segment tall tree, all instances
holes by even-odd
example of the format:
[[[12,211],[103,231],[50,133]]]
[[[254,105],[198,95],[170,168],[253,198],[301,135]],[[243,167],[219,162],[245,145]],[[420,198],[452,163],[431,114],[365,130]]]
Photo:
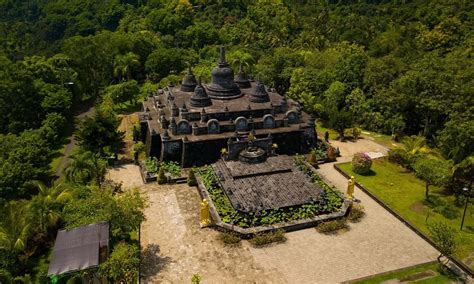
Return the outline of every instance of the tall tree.
[[[139,58],[140,57],[132,52],[128,52],[128,53],[122,55],[118,55],[115,57],[114,66],[114,74],[119,80],[120,82],[125,76],[129,81],[133,78],[132,74],[134,74],[132,72],[137,70],[140,66],[141,64]]]

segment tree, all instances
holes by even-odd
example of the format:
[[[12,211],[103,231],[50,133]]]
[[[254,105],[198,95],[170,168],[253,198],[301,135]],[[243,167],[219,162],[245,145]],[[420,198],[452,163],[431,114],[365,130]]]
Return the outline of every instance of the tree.
[[[429,231],[430,230],[433,240],[437,244],[440,254],[437,258],[438,261],[441,265],[441,258],[444,256],[448,257],[452,257],[457,250],[458,246],[456,238],[457,238],[457,232],[451,227],[444,223],[438,222],[428,226]]]
[[[338,131],[339,135],[339,139],[342,141],[345,138],[344,134],[344,130],[353,126],[353,119],[351,114],[347,111],[334,111],[330,114],[330,118],[329,123],[331,127]]]
[[[446,185],[449,180],[451,176],[451,166],[449,162],[441,159],[426,157],[421,157],[414,162],[413,166],[416,176],[424,180],[426,184],[425,197],[428,198],[429,194],[429,186],[431,185],[442,186]]]
[[[140,262],[139,255],[139,248],[135,245],[128,244],[124,242],[121,242],[115,245],[112,252],[106,261],[99,266],[99,274],[102,276],[114,282],[112,283],[132,283],[136,280],[138,275]]]
[[[252,55],[246,52],[240,51],[242,50],[238,50],[228,55],[229,59],[229,60],[234,69],[236,69],[236,70],[242,66],[242,67],[246,67],[248,68],[247,73],[251,67],[255,62],[255,61]]]
[[[127,80],[131,80],[133,76],[132,77],[132,72],[140,67],[141,65],[139,58],[140,57],[132,52],[128,52],[128,53],[122,55],[118,55],[115,57],[114,66],[114,76],[118,77],[119,81],[121,81],[126,76]]]
[[[101,158],[99,154],[95,154],[89,151],[81,151],[71,156],[71,162],[66,169],[66,178],[67,180],[75,183],[86,184],[93,182],[100,186],[104,178],[106,171],[107,166],[107,162],[105,159]]]
[[[140,90],[137,81],[133,80],[128,81],[113,85],[108,86],[105,90],[105,97],[109,97],[113,99],[114,104],[119,104],[124,103],[128,101],[133,102],[138,98]]]
[[[84,148],[86,151],[90,151],[104,156],[106,151],[105,151],[108,146],[115,155],[120,151],[123,141],[122,141],[124,133],[117,130],[120,122],[113,113],[105,113],[99,110],[95,114],[93,117],[86,118],[81,122],[78,130],[76,136],[80,146]]]
[[[67,203],[63,210],[63,218],[66,224],[66,228],[69,229],[84,225],[105,221],[110,222],[112,236],[114,240],[130,240],[130,232],[138,230],[140,225],[145,219],[143,210],[147,205],[146,199],[142,198],[138,190],[128,191],[119,195],[114,195],[111,188],[106,188],[90,187],[82,189],[82,198],[75,199]]]
[[[35,182],[39,190],[38,195],[34,196],[28,205],[29,216],[36,232],[41,235],[47,233],[50,228],[54,228],[58,225],[61,218],[61,212],[64,205],[69,201],[73,199],[74,195],[72,189],[64,184],[58,184],[51,187],[47,187],[41,182]]]

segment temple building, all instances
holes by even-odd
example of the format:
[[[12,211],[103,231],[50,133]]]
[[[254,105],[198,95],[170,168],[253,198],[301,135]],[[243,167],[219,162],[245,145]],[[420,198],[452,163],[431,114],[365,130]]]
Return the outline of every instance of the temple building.
[[[196,166],[213,163],[221,157],[221,150],[236,151],[240,141],[246,140],[250,132],[255,139],[255,143],[277,146],[276,152],[280,154],[307,153],[316,144],[316,134],[314,128],[314,119],[304,112],[299,104],[265,87],[261,82],[249,80],[241,66],[238,73],[235,77],[232,69],[226,61],[224,48],[220,49],[220,61],[212,71],[210,84],[202,84],[193,74],[190,67],[180,86],[169,86],[149,95],[148,99],[143,104],[143,112],[139,114],[142,138],[146,145],[147,155],[157,157],[164,162],[170,160],[180,162],[183,167]]]

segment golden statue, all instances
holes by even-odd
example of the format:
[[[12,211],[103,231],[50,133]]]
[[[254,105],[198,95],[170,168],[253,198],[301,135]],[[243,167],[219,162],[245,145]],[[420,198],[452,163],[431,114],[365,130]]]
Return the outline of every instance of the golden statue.
[[[200,224],[201,228],[208,227],[211,223],[210,215],[209,204],[207,200],[205,199],[203,199],[200,205]]]
[[[354,189],[355,183],[355,177],[353,176],[352,175],[348,181],[347,194],[349,198],[349,200],[353,200]]]

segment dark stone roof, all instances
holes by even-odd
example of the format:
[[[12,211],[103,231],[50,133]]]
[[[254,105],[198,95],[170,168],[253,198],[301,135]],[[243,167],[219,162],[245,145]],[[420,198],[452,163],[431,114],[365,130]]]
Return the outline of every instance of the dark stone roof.
[[[220,179],[225,193],[235,209],[244,212],[254,212],[262,210],[281,208],[305,204],[319,199],[323,190],[313,183],[304,173],[297,169],[293,162],[292,157],[286,156],[276,156],[270,157],[264,162],[256,164],[249,164],[236,161],[227,161],[219,160],[214,166],[217,175]]]
[[[71,230],[59,230],[57,234],[50,265],[48,271],[48,276],[55,275],[59,275],[63,274],[95,267],[99,265],[100,256],[99,252],[100,248],[109,246],[109,224],[105,222],[78,227]]]

